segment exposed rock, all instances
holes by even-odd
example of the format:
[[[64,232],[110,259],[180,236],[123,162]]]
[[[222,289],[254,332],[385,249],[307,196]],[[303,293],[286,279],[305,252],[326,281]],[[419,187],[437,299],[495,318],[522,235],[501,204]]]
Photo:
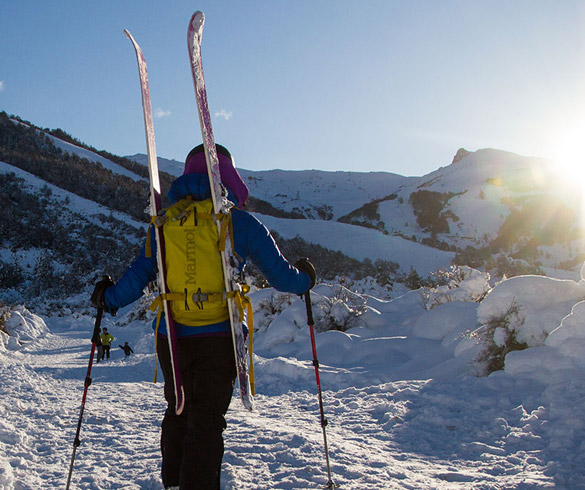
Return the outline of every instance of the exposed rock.
[[[454,164],[458,162],[466,157],[471,154],[470,152],[463,148],[460,148],[457,152],[453,159],[452,164]]]

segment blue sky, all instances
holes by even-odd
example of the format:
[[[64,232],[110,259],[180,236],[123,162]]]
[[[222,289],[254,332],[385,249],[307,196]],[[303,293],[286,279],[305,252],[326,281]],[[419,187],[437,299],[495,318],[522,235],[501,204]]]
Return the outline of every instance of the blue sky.
[[[122,155],[146,152],[134,49],[122,33],[127,27],[141,45],[148,62],[158,155],[179,160],[201,140],[186,46],[186,30],[191,13],[201,9],[206,15],[203,43],[203,61],[216,140],[231,149],[239,166],[252,170],[273,168],[371,171],[378,170],[420,176],[450,163],[459,146],[472,150],[489,147],[535,156],[556,156],[559,147],[581,147],[585,128],[585,1],[525,0],[359,0],[201,0],[197,2],[148,0],[52,1],[0,0],[0,109],[46,128],[61,128],[94,147]]]

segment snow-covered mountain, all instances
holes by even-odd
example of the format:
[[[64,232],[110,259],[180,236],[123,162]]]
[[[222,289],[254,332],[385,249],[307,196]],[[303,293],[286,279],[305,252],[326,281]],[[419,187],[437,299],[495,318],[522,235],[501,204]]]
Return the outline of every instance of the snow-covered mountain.
[[[238,168],[239,172],[249,188],[251,196],[269,203],[280,210],[310,219],[335,220],[370,202],[387,196],[397,188],[415,179],[385,172],[330,172],[315,170],[291,171],[282,170],[254,171]],[[183,174],[183,163],[159,157],[158,160],[160,169],[176,176]],[[147,165],[147,156],[142,153],[128,157],[144,165]]]
[[[425,275],[435,270],[417,259],[422,252],[441,267],[454,258],[454,251],[478,251],[473,257],[502,254],[526,261],[542,270],[578,267],[585,254],[583,234],[583,197],[580,189],[567,184],[568,179],[560,177],[551,162],[540,158],[526,157],[495,149],[484,149],[471,152],[460,148],[451,163],[425,176],[408,177],[382,172],[326,172],[314,170],[298,171],[259,171],[239,170],[253,196],[268,202],[273,206],[296,217],[314,220],[310,222],[273,217],[265,218],[271,229],[288,238],[298,236],[325,247],[340,251],[360,260],[368,257],[397,261],[405,271],[411,267]],[[161,167],[179,176],[182,172],[182,163],[159,158]],[[134,159],[143,163],[147,160],[144,155],[134,155]],[[356,225],[370,230],[360,230]],[[432,252],[426,246],[436,248]]]
[[[448,269],[452,262],[485,269],[496,276],[511,275],[529,271],[564,277],[575,277],[585,254],[581,223],[582,213],[581,194],[561,184],[549,162],[542,159],[525,157],[498,150],[487,149],[470,152],[460,149],[451,163],[422,177],[405,177],[390,173],[302,171],[254,171],[239,169],[253,196],[252,209],[263,222],[283,240],[298,240],[370,264],[370,271],[378,259],[386,262],[383,266],[393,272],[381,274],[391,282],[403,282],[410,271],[424,278],[437,271]],[[88,207],[95,200],[97,209],[78,214],[103,216],[95,226],[101,226],[100,235],[108,233],[108,220],[127,221],[132,236],[142,236],[136,227],[137,221],[146,220],[146,156],[118,157],[85,146],[59,131],[49,134],[29,123],[5,117],[3,137],[11,140],[0,145],[1,174],[15,173],[27,184],[21,187],[33,194],[41,194],[45,180],[53,196],[46,196],[57,209],[62,198],[72,205],[82,196]],[[14,282],[18,276],[18,259],[26,249],[9,238],[0,245],[0,257]],[[183,163],[158,157],[165,185],[182,172]],[[357,269],[355,264],[343,266],[338,259],[339,270],[330,270],[333,260],[320,269],[327,276],[352,274]],[[35,160],[48,151],[52,163],[40,165]],[[13,140],[21,141],[25,157],[13,150]],[[66,258],[54,259],[53,270],[65,267]],[[305,252],[318,262],[320,252]]]
[[[398,267],[393,276],[394,283],[414,271],[423,278],[440,269],[447,270],[453,261],[487,269],[495,275],[511,275],[527,271],[536,271],[562,277],[574,277],[585,254],[580,224],[582,216],[581,193],[562,185],[548,161],[490,149],[470,152],[460,149],[451,163],[425,176],[408,177],[382,172],[326,172],[315,170],[293,171],[276,170],[262,171],[240,170],[253,198],[252,207],[264,223],[283,240],[300,239],[359,261],[383,260]],[[82,182],[84,176],[73,174],[87,168],[93,182],[110,179],[100,188],[82,195],[86,200],[85,209],[104,186],[109,189],[98,202],[96,210],[79,214],[107,214],[107,206],[114,206],[116,215],[130,213],[127,222],[136,231],[136,219],[145,219],[146,195],[139,202],[131,195],[143,195],[146,184],[145,155],[120,158],[82,145],[73,138],[64,138],[62,131],[49,134],[33,125],[13,118],[2,123],[15,133],[6,138],[40,141],[32,145],[29,141],[21,146],[39,146],[37,153],[51,150],[54,161],[50,167],[32,164],[34,153],[23,163],[6,149],[1,171],[5,173],[14,172],[24,179],[31,193],[41,193],[43,179],[47,179],[53,194],[74,204],[79,199],[79,183],[64,187],[53,177],[44,175],[45,169],[55,167],[67,154],[78,163],[66,175]],[[166,183],[182,173],[183,163],[158,157]],[[1,257],[6,265],[24,252],[8,241],[2,247]],[[129,190],[121,191],[123,182],[129,182]],[[344,270],[323,272],[343,275]]]

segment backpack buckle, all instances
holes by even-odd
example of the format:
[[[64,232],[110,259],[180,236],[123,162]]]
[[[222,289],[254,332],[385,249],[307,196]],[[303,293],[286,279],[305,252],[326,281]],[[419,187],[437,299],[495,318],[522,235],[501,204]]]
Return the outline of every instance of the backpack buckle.
[[[209,301],[209,295],[205,293],[202,293],[200,289],[197,291],[199,292],[193,293],[192,298],[193,301],[199,309],[203,310],[203,302],[205,302]]]

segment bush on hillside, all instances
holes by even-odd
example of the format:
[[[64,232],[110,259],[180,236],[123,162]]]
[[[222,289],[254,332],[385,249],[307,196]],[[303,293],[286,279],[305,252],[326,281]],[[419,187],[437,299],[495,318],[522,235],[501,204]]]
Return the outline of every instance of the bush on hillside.
[[[429,232],[433,235],[441,233],[449,233],[450,229],[448,220],[458,221],[457,217],[451,210],[445,210],[445,207],[449,200],[457,194],[451,193],[441,193],[422,189],[414,192],[410,195],[409,202],[413,209],[418,224],[423,231]]]
[[[504,369],[505,365],[505,358],[508,353],[514,351],[528,349],[528,344],[517,341],[515,329],[509,328],[511,324],[521,325],[524,321],[519,318],[519,307],[517,303],[513,302],[504,314],[492,317],[483,327],[475,332],[475,335],[483,346],[476,360],[482,375],[487,376],[493,372]]]

